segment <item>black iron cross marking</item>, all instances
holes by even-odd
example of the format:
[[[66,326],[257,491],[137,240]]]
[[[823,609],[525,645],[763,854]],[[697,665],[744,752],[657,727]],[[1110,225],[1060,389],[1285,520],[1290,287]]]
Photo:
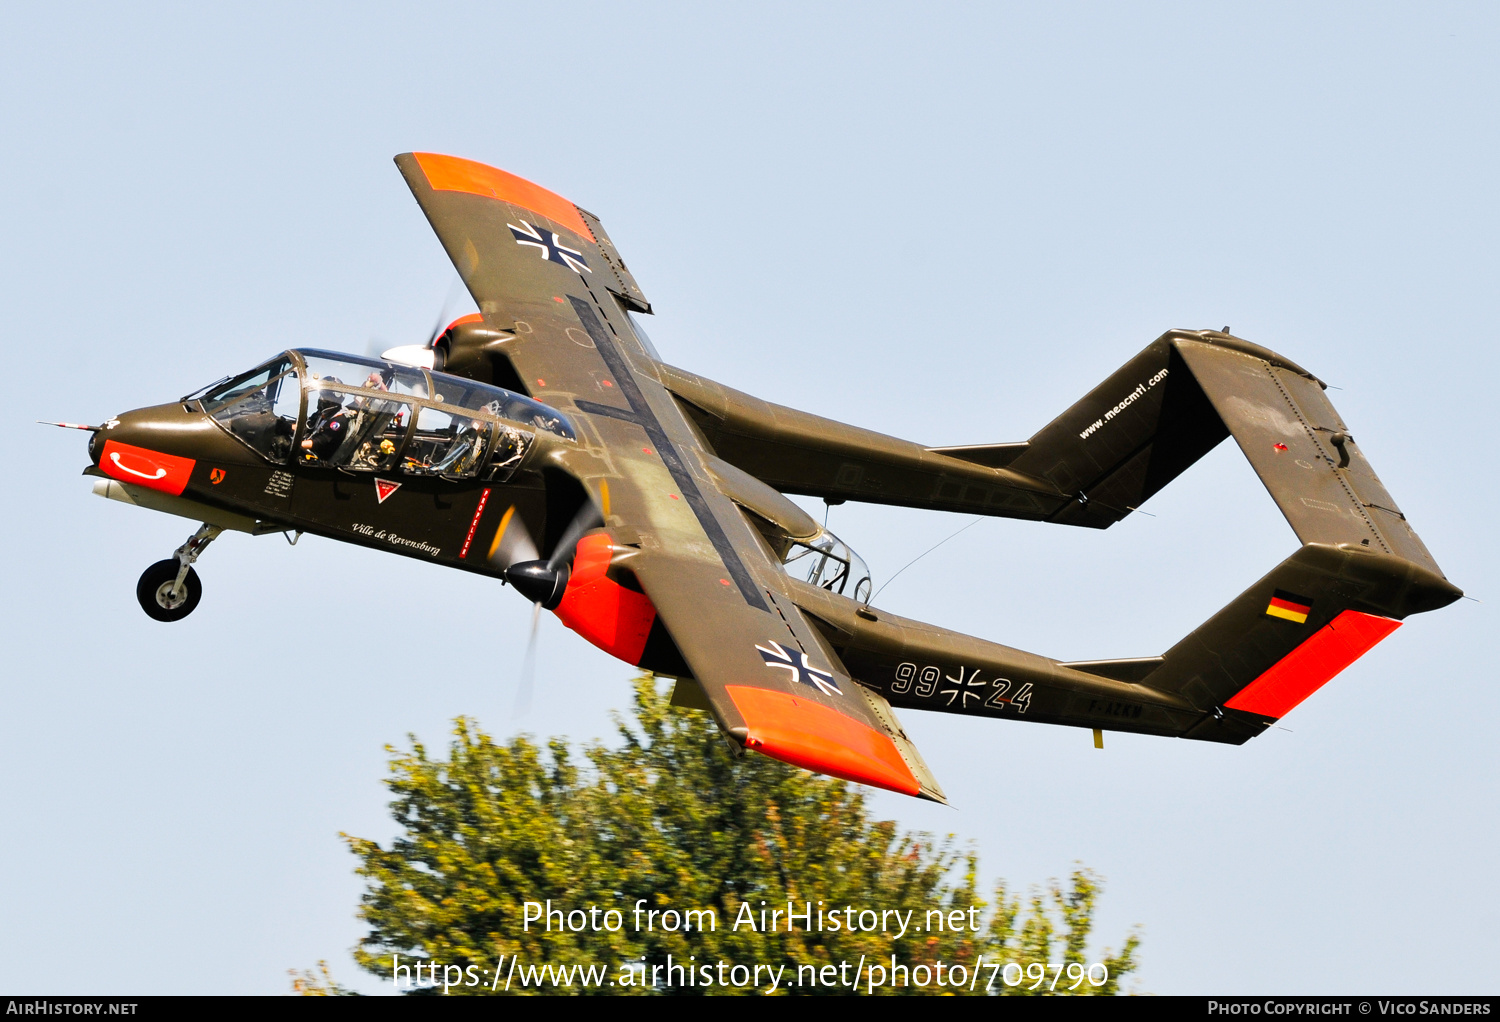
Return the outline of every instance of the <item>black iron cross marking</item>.
[[[761,646],[756,646],[767,666],[785,669],[790,672],[794,681],[809,685],[828,695],[842,695],[842,691],[837,685],[831,672],[811,667],[808,663],[805,653],[799,650],[789,652],[778,643],[771,641],[768,648]]]
[[[592,272],[586,263],[581,252],[562,245],[556,233],[540,230],[524,220],[520,220],[520,226],[507,223],[518,245],[529,246],[539,249],[542,259],[559,263],[578,273]]]

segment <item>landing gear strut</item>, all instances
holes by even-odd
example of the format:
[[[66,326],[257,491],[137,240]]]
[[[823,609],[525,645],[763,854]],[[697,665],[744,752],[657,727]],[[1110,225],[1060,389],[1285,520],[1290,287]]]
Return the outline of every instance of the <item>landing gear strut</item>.
[[[173,557],[153,564],[142,575],[137,586],[137,599],[148,616],[158,621],[171,622],[184,618],[196,607],[201,597],[202,587],[197,575],[191,566],[206,547],[223,531],[220,527],[204,524],[174,553]]]

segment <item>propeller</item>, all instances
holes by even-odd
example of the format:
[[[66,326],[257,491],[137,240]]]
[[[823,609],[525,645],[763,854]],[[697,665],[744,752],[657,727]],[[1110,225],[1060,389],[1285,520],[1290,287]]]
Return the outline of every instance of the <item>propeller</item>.
[[[515,512],[514,506],[507,510],[491,548],[489,560],[498,567],[503,565],[506,579],[523,595],[533,602],[531,626],[513,711],[514,717],[522,716],[529,710],[534,687],[537,643],[541,611],[554,609],[559,605],[566,590],[579,540],[590,530],[604,524],[604,516],[591,500],[585,500],[562,533],[549,558],[543,560],[538,557],[536,547],[523,521]]]
[[[550,557],[545,560],[535,559],[511,563],[505,570],[506,579],[521,593],[540,607],[551,610],[558,606],[566,589],[577,544],[585,533],[604,524],[604,517],[592,501],[586,501],[580,508],[559,539]]]
[[[418,345],[414,344],[387,346],[378,338],[371,337],[371,352],[386,360],[408,365],[425,367],[431,369],[442,367],[435,365],[436,357],[435,344],[452,321],[454,310],[468,294],[466,287],[461,279],[456,276],[440,308],[438,316],[425,343]]]

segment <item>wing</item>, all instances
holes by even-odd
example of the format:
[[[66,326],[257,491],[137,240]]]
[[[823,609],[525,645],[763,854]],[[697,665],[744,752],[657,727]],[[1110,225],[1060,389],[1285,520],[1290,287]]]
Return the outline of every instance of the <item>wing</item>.
[[[609,543],[580,543],[574,580],[557,611],[565,622],[602,647],[634,663],[687,670],[722,728],[738,745],[813,770],[938,801],[944,796],[882,697],[854,683],[827,643],[786,594],[789,580],[732,495],[796,530],[807,517],[778,494],[707,455],[692,424],[660,381],[658,367],[625,312],[650,308],[595,218],[553,193],[494,168],[441,155],[407,154],[396,161],[478,304],[496,350],[532,395],[568,412],[580,428],[576,449],[559,452],[544,473],[562,474],[582,486],[604,514]],[[570,487],[548,477],[549,506]],[[558,518],[573,513],[562,501]]]

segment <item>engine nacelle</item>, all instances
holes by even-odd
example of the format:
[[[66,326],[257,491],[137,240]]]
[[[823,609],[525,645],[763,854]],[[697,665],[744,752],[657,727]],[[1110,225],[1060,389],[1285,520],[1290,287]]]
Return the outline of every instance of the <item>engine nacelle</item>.
[[[527,394],[530,390],[523,386],[503,346],[514,337],[512,333],[495,329],[485,324],[480,314],[473,314],[455,321],[433,342],[434,369]]]

